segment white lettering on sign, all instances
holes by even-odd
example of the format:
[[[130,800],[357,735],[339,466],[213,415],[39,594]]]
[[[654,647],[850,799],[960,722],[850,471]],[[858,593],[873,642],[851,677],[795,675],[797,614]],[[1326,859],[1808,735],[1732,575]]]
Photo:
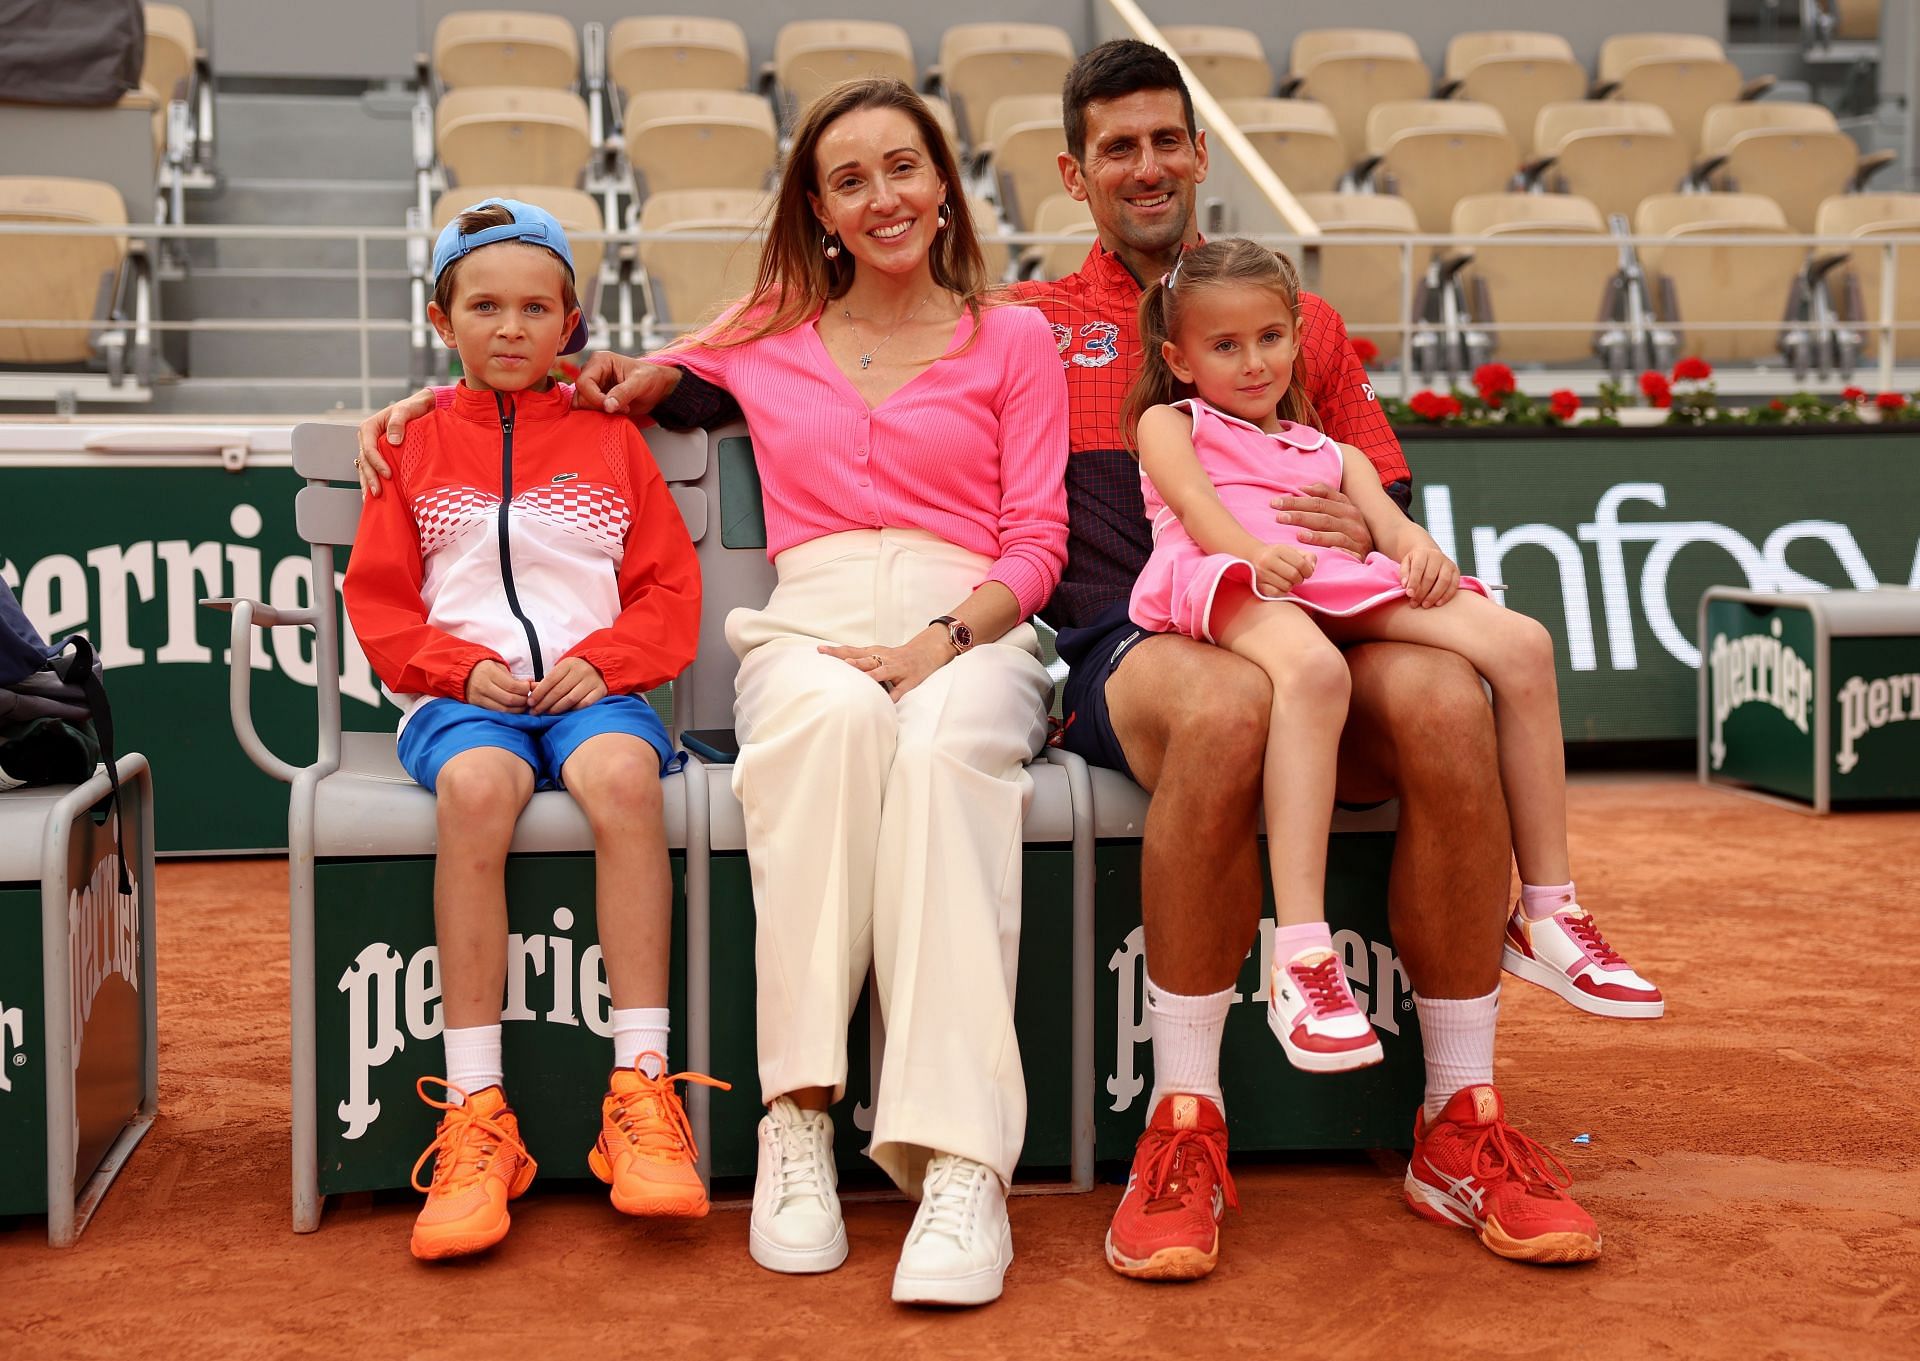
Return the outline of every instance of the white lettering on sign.
[[[87,883],[68,892],[69,968],[72,1003],[72,1060],[76,1073],[80,1065],[86,1026],[100,991],[108,978],[119,976],[137,993],[140,986],[139,953],[140,949],[139,880],[128,875],[132,893],[123,895],[118,891],[119,855],[111,852],[96,864]],[[105,828],[106,836],[114,835],[114,814]]]
[[[22,1050],[25,1043],[24,1011],[20,1006],[8,1007],[0,1004],[0,1092],[12,1091],[11,1069],[17,1064],[25,1065],[26,1057]]]
[[[444,1022],[437,946],[427,946],[404,959],[389,943],[377,941],[365,945],[335,984],[348,997],[348,1094],[336,1109],[347,1139],[360,1139],[381,1115],[381,1102],[371,1096],[371,1075],[404,1051],[409,1041],[428,1041],[441,1035]],[[597,1036],[611,1038],[610,994],[598,944],[576,954],[573,911],[563,905],[553,912],[551,933],[508,936],[509,973],[502,1021],[537,1021],[569,1027],[584,1025]],[[544,998],[529,999],[532,979],[547,978],[552,983]]]
[[[1861,761],[1855,744],[1870,732],[1892,723],[1913,720],[1920,715],[1920,674],[1904,674],[1868,681],[1857,675],[1849,678],[1840,688],[1836,697],[1841,707],[1841,745],[1835,756],[1835,764],[1841,774],[1851,773]]]
[[[1725,634],[1715,634],[1710,646],[1709,669],[1711,680],[1712,721],[1709,750],[1712,769],[1721,770],[1725,758],[1724,725],[1732,713],[1749,703],[1761,702],[1778,711],[1803,734],[1809,732],[1809,715],[1813,691],[1813,673],[1809,664],[1781,640],[1782,624],[1776,616],[1766,634],[1746,634],[1729,639]]]

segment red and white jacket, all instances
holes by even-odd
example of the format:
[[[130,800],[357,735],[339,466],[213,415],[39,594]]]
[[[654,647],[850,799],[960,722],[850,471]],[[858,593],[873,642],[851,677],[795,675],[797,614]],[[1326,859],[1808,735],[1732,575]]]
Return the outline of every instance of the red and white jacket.
[[[626,418],[571,409],[571,389],[514,393],[475,390],[462,385],[450,390],[435,413],[409,423],[386,494],[365,501],[343,588],[351,624],[374,669],[406,716],[432,696],[464,699],[469,674],[481,660],[498,659],[517,677],[538,680],[565,658],[579,656],[596,667],[612,694],[636,694],[673,679],[693,660],[699,634],[700,586],[696,556],[676,505],[638,430]]]

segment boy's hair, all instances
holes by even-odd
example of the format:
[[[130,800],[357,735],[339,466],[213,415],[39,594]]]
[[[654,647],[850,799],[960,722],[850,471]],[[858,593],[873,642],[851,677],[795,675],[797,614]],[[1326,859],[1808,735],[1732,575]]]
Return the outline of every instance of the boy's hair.
[[[1146,285],[1137,312],[1143,363],[1121,409],[1122,427],[1129,450],[1136,449],[1138,420],[1149,408],[1195,395],[1174,374],[1162,354],[1162,344],[1177,335],[1181,318],[1196,295],[1213,289],[1261,287],[1276,293],[1287,305],[1295,327],[1296,351],[1288,384],[1278,403],[1278,415],[1285,420],[1317,427],[1318,418],[1305,386],[1304,346],[1299,343],[1301,285],[1294,265],[1286,256],[1246,239],[1228,238],[1199,245],[1185,252],[1168,275]]]
[[[1174,60],[1162,49],[1134,39],[1117,39],[1096,46],[1076,60],[1066,78],[1063,89],[1063,116],[1068,154],[1084,164],[1087,129],[1086,107],[1091,101],[1118,99],[1141,91],[1176,90],[1180,95],[1190,139],[1198,135],[1191,94]]]
[[[502,204],[490,203],[463,212],[454,221],[461,235],[471,235],[490,228],[507,225],[517,220],[512,211]],[[457,274],[466,256],[460,256],[444,268],[435,283],[432,301],[445,313],[451,314]],[[563,283],[562,301],[564,312],[579,310],[580,305],[572,272],[557,253],[552,258],[562,267]]]

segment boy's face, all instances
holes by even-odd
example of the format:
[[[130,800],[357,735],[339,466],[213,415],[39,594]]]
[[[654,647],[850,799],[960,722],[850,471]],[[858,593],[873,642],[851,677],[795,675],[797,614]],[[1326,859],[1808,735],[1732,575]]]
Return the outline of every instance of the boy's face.
[[[511,393],[544,385],[564,342],[578,320],[578,310],[565,307],[566,267],[545,247],[508,240],[480,248],[457,262],[451,314],[430,303],[428,316],[445,343],[458,350],[468,386]]]

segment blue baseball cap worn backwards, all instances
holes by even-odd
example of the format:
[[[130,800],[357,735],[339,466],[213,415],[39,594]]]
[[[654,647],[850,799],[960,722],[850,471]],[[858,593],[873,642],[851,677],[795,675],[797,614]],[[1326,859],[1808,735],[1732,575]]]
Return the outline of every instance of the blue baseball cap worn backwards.
[[[460,232],[458,216],[441,231],[434,248],[430,283],[436,285],[445,269],[474,250],[503,241],[520,241],[544,247],[555,254],[566,266],[569,276],[577,280],[572,253],[563,227],[554,216],[538,206],[517,200],[494,197],[471,205],[460,214],[493,205],[503,206],[513,214],[514,221],[469,234]],[[588,337],[583,308],[582,313],[560,353],[569,354],[585,349]]]

